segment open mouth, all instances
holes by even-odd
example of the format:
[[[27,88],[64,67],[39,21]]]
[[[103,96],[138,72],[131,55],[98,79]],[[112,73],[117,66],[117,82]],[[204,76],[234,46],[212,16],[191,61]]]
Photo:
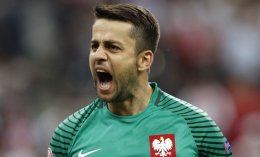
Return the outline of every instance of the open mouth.
[[[97,70],[98,84],[99,88],[102,90],[107,90],[111,87],[112,83],[112,75],[109,73],[103,70]]]

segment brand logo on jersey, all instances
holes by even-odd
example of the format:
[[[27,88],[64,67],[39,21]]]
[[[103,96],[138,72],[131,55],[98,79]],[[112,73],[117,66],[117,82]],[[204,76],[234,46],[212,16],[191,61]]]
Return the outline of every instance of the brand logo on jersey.
[[[231,145],[229,143],[227,139],[225,139],[224,146],[227,153],[230,153],[231,149]]]
[[[53,154],[51,148],[48,148],[48,156],[46,157],[53,157]]]
[[[85,157],[91,154],[100,150],[102,149],[95,149],[97,150],[93,150],[86,153],[82,154],[82,150],[79,152],[78,157]]]
[[[160,135],[154,135],[149,137],[150,145],[150,149],[151,157],[176,157],[175,145],[175,141],[174,134],[164,134]]]

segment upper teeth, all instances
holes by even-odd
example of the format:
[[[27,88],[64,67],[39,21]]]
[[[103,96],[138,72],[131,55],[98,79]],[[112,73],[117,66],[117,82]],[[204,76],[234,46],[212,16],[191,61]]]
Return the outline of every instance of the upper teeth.
[[[105,71],[101,69],[98,69],[95,71],[100,72],[105,72]]]

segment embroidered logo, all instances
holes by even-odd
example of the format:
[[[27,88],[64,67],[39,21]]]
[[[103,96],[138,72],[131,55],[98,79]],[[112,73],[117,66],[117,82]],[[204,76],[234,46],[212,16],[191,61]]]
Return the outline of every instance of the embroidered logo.
[[[82,154],[82,150],[79,152],[78,157],[85,157],[91,154],[100,150],[102,149],[95,149],[97,150],[93,150],[86,153]]]
[[[231,146],[228,141],[229,140],[225,139],[224,146],[225,149],[227,153],[230,153],[231,151]]]
[[[174,134],[164,134],[160,135],[154,135],[149,137],[150,143],[150,147],[151,157],[176,157],[175,145],[175,141]]]
[[[51,148],[48,148],[48,156],[46,157],[53,157],[53,154]]]

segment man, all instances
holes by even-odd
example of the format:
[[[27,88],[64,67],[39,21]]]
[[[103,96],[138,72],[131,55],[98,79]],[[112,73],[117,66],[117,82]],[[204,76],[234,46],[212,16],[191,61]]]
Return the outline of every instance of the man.
[[[128,4],[118,4],[116,5],[103,5],[95,7],[95,15],[96,19],[93,25],[89,62],[92,75],[94,80],[98,98],[84,108],[73,114],[66,119],[56,128],[51,141],[48,152],[48,156],[61,157],[166,157],[233,156],[229,144],[218,127],[210,117],[202,110],[164,92],[158,87],[156,83],[149,83],[149,72],[153,61],[159,38],[159,26],[155,17],[146,9],[142,7]]]

